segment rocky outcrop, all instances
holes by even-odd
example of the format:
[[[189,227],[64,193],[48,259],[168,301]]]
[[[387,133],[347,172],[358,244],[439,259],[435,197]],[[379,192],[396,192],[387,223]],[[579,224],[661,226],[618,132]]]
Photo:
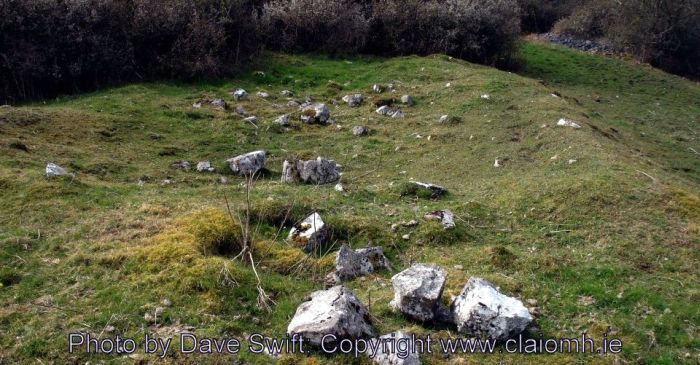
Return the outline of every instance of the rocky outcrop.
[[[492,284],[483,279],[471,277],[460,294],[454,301],[451,307],[452,320],[457,326],[458,331],[465,334],[476,336],[485,336],[491,339],[504,340],[518,335],[527,327],[532,320],[532,316],[520,300],[504,295]]]
[[[394,311],[398,311],[411,318],[423,322],[427,322],[434,319],[439,310],[440,300],[445,284],[447,276],[447,272],[435,265],[417,264],[391,277],[394,290],[394,298],[389,305]]]
[[[233,172],[244,176],[248,176],[256,173],[263,169],[265,165],[265,159],[266,155],[265,151],[260,150],[237,156],[226,161],[230,167]]]
[[[329,289],[313,292],[308,299],[299,306],[287,329],[288,336],[300,335],[312,345],[320,346],[323,337],[329,334],[335,335],[337,339],[353,339],[370,337],[374,335],[374,331],[369,313],[366,307],[354,294],[351,290],[342,286],[335,286]]]

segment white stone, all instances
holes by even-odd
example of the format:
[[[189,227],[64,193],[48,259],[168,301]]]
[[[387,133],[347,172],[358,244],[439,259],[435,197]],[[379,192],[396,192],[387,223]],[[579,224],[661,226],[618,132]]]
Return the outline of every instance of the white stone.
[[[212,167],[210,161],[201,161],[197,163],[196,170],[199,172],[211,172],[215,171],[214,167]]]
[[[360,94],[349,94],[351,95],[346,95],[341,99],[345,102],[351,107],[357,107],[361,105],[363,101],[364,100],[362,95]]]
[[[388,115],[392,112],[390,107],[385,105],[380,107],[374,111],[378,114],[383,115]]]
[[[301,118],[302,122],[311,124],[314,123],[323,124],[327,124],[330,118],[330,112],[326,105],[322,103],[313,103],[303,107],[301,113]]]
[[[236,101],[239,101],[248,99],[248,94],[246,90],[242,89],[236,89],[232,94],[232,95]]]
[[[288,115],[282,115],[280,116],[274,120],[274,123],[279,125],[282,126],[289,126],[290,124],[290,120]]]
[[[395,311],[400,312],[418,321],[425,322],[433,320],[439,308],[440,300],[445,284],[447,276],[447,272],[435,265],[417,264],[391,277],[394,290],[394,297],[389,306]]]
[[[318,213],[314,212],[299,224],[291,229],[288,236],[288,240],[304,246],[304,250],[308,252],[314,251],[326,242],[329,237],[328,231],[323,220]]]
[[[45,172],[47,177],[52,177],[63,176],[68,175],[68,172],[62,167],[56,164],[52,163],[47,163]]]
[[[562,118],[557,122],[557,126],[561,126],[568,127],[576,129],[580,129],[581,127],[580,125],[573,121],[568,119]]]

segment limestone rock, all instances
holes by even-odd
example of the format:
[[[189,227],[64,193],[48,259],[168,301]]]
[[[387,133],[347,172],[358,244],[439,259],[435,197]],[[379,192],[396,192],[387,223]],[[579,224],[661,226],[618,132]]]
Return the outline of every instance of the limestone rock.
[[[285,160],[283,164],[282,179],[283,182],[294,182],[299,181],[318,185],[323,184],[334,183],[338,181],[340,177],[340,173],[338,172],[336,163],[332,160],[327,160],[319,157],[315,160],[299,160],[292,162]]]
[[[211,105],[220,110],[225,110],[227,107],[227,103],[222,99],[215,99],[211,101]]]
[[[283,96],[286,97],[292,97],[294,95],[292,91],[288,90],[283,90],[279,93]]]
[[[374,111],[378,114],[383,115],[390,115],[393,113],[390,107],[386,105],[384,105],[380,107]]]
[[[363,101],[364,100],[362,95],[360,94],[348,94],[350,95],[346,95],[341,99],[345,102],[351,107],[357,107],[361,105]]]
[[[399,110],[397,110],[390,113],[390,114],[392,118],[403,118],[404,116],[404,115],[403,111]]]
[[[568,119],[562,118],[557,122],[557,126],[561,126],[568,127],[576,129],[580,129],[581,127],[580,125],[573,121]]]
[[[187,161],[178,161],[170,165],[172,168],[181,170],[188,171],[191,169],[191,163]]]
[[[313,252],[318,248],[325,244],[329,238],[329,232],[319,213],[314,212],[300,223],[291,229],[288,236],[288,240],[293,242],[298,245],[303,247],[305,252]]]
[[[436,220],[440,221],[444,228],[445,229],[451,229],[455,227],[454,215],[451,211],[447,210],[441,210],[439,211],[431,212],[424,215],[425,220]]]
[[[199,172],[213,172],[215,171],[214,167],[212,167],[210,162],[208,161],[201,161],[197,163],[196,170]]]
[[[301,104],[297,101],[293,100],[289,100],[291,101],[288,101],[287,106],[290,107],[295,108],[300,106]]]
[[[475,336],[486,336],[491,339],[504,340],[518,335],[527,327],[532,320],[532,316],[520,300],[502,294],[495,286],[483,279],[471,277],[460,294],[454,301],[451,308],[452,318],[459,332]]]
[[[322,103],[311,103],[311,104],[304,106],[301,113],[301,118],[302,122],[310,124],[325,124],[329,121],[330,117],[330,112],[326,105]]]
[[[255,116],[251,116],[243,119],[243,121],[248,123],[257,124],[258,118]]]
[[[382,86],[378,84],[374,84],[372,88],[373,91],[378,94],[384,92],[385,88]]]
[[[447,189],[441,186],[428,183],[424,183],[416,181],[413,183],[423,188],[430,190],[432,194],[431,195],[432,198],[436,198],[446,194],[447,193]]]
[[[307,341],[313,345],[320,346],[323,337],[328,334],[333,334],[339,339],[352,339],[370,337],[374,335],[374,331],[369,313],[366,307],[354,294],[351,290],[342,286],[336,286],[326,290],[314,291],[308,299],[299,306],[287,329],[288,336],[301,335]]]
[[[236,101],[240,101],[248,99],[249,94],[248,94],[246,90],[242,89],[238,89],[233,92],[232,91],[232,95]]]
[[[56,164],[52,163],[48,163],[46,166],[46,172],[45,172],[47,177],[52,177],[63,176],[68,175],[68,172],[62,167]]]
[[[257,96],[264,99],[269,98],[269,93],[261,91],[260,91],[256,93],[256,97]]]
[[[389,305],[394,311],[398,311],[418,321],[425,322],[433,320],[438,312],[440,304],[440,300],[445,284],[447,275],[446,271],[434,265],[416,264],[411,267],[391,277],[394,290],[394,298]]]
[[[242,175],[246,176],[254,174],[258,172],[264,168],[266,155],[265,151],[260,150],[237,156],[226,161],[228,162],[230,167],[233,172]]]
[[[363,136],[368,134],[369,133],[369,129],[367,127],[363,126],[355,126],[352,131],[353,135],[356,136]]]
[[[351,280],[357,277],[365,276],[381,269],[390,269],[390,264],[381,247],[368,247],[355,250],[351,249],[347,244],[343,244],[337,253],[336,260],[336,269],[335,274],[340,281],[344,281]]]
[[[412,106],[414,105],[414,101],[412,97],[409,95],[403,95],[401,98],[401,103],[408,106]]]
[[[299,175],[298,171],[296,167],[296,163],[285,160],[283,163],[281,181],[286,183],[299,182]]]
[[[290,124],[289,116],[287,115],[282,115],[280,116],[274,120],[274,123],[279,125],[282,126],[289,126]]]
[[[377,346],[375,341],[379,341],[380,343],[377,347],[376,353],[369,349],[368,354],[369,358],[377,365],[420,365],[421,363],[418,353],[414,352],[409,348],[405,354],[398,350],[398,341],[407,343],[412,338],[401,331],[397,331],[392,333],[391,333],[372,340],[374,346]],[[383,347],[382,342],[387,345]]]

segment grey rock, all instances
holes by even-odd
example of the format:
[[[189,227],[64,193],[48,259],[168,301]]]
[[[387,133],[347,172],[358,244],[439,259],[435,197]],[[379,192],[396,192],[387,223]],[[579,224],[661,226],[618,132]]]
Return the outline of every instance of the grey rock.
[[[336,286],[326,290],[321,290],[312,293],[309,298],[298,307],[294,316],[288,326],[287,331],[288,336],[300,335],[312,345],[319,346],[324,336],[328,334],[333,334],[339,339],[353,339],[370,337],[374,335],[374,331],[369,313],[366,307],[354,294],[351,290],[342,286]]]
[[[258,118],[255,116],[250,116],[245,118],[244,117],[243,121],[248,123],[257,124]]]
[[[301,113],[301,118],[302,122],[310,124],[326,124],[330,118],[330,112],[326,105],[322,103],[312,103],[303,107]]]
[[[210,162],[211,161],[201,161],[197,163],[196,170],[199,172],[213,172],[216,170],[212,166]]]
[[[391,108],[389,106],[385,105],[380,107],[374,111],[378,114],[383,115],[390,115],[392,112]]]
[[[288,115],[282,115],[280,116],[274,120],[274,123],[277,124],[281,126],[285,126],[285,127],[290,125],[290,120]]]
[[[240,105],[235,108],[235,112],[240,115],[245,115],[246,113],[246,112],[242,105],[241,107]]]
[[[372,90],[376,93],[380,93],[384,92],[385,88],[382,86],[378,84],[374,84],[372,88]]]
[[[568,127],[576,129],[580,129],[581,127],[580,125],[573,121],[568,119],[562,118],[557,122],[557,126],[561,126]]]
[[[413,352],[409,345],[405,352],[398,351],[403,348],[397,345],[401,343],[409,343],[413,339],[401,331],[397,331],[380,337],[377,339],[372,339],[372,345],[370,349],[367,353],[370,359],[377,365],[420,365],[421,363],[418,353]],[[371,349],[377,347],[376,353]],[[376,343],[378,340],[379,344]]]
[[[46,166],[45,173],[47,177],[52,177],[63,176],[68,175],[68,172],[62,167],[56,164],[52,163],[48,163]]]
[[[447,210],[441,210],[439,211],[431,212],[424,215],[425,220],[435,220],[440,221],[445,229],[451,229],[455,227],[454,215],[451,211]]]
[[[257,96],[264,99],[269,98],[269,93],[261,91],[260,91],[256,93],[256,97]]]
[[[363,126],[355,126],[352,131],[353,135],[356,136],[363,136],[368,134],[369,133],[369,129],[367,127]]]
[[[504,340],[518,335],[531,323],[532,317],[528,310],[520,300],[502,294],[494,285],[483,279],[471,277],[460,294],[454,301],[451,307],[452,319],[457,326],[458,331],[465,334],[476,336],[485,336],[491,339]]]
[[[315,160],[303,160],[297,161],[297,170],[301,181],[308,183],[319,185],[323,184],[334,183],[339,180],[340,174],[337,169],[336,161],[328,160],[319,157]]]
[[[351,107],[357,107],[361,105],[363,101],[364,100],[362,95],[360,94],[349,94],[351,95],[346,95],[341,99],[345,102]]]
[[[172,164],[171,163],[171,167],[177,169],[181,170],[188,171],[191,169],[191,163],[188,161],[179,161]]]
[[[414,101],[412,97],[409,95],[403,95],[401,98],[401,103],[408,106],[412,106],[414,105]]]
[[[280,92],[281,95],[285,97],[292,97],[294,95],[292,91],[288,90],[284,90]]]
[[[429,183],[425,183],[416,181],[412,183],[415,184],[425,189],[426,189],[430,190],[432,194],[431,196],[432,198],[436,198],[446,194],[448,192],[447,189],[441,186]]]
[[[226,161],[229,165],[232,171],[235,173],[246,176],[254,174],[258,172],[264,168],[266,155],[265,151],[260,150],[237,156]]]
[[[390,114],[392,118],[403,118],[404,116],[404,115],[403,111],[399,110],[397,110],[391,113]]]
[[[236,101],[240,101],[248,99],[249,95],[247,91],[243,89],[238,89],[231,93],[231,94],[234,98]]]
[[[390,269],[390,264],[381,247],[368,247],[355,250],[351,249],[347,244],[343,244],[337,253],[336,260],[336,269],[335,274],[340,281],[347,281],[358,277],[365,276],[381,269]]]
[[[319,213],[314,212],[300,223],[294,226],[290,231],[287,239],[299,246],[303,247],[304,251],[309,252],[315,252],[320,247],[326,244],[329,238],[329,232]]]
[[[227,103],[222,99],[215,99],[211,101],[211,105],[220,110],[225,110],[227,107]]]
[[[295,108],[300,106],[301,104],[297,101],[293,100],[289,100],[291,101],[288,101],[287,106],[290,107]]]
[[[409,317],[422,322],[432,321],[435,317],[440,305],[440,299],[443,291],[447,276],[446,271],[434,265],[416,264],[411,267],[391,277],[394,290],[394,298],[389,305],[395,311],[401,312]]]
[[[281,181],[287,183],[299,182],[299,174],[296,167],[296,162],[291,162],[286,159],[283,163]]]
[[[450,118],[449,119],[449,115],[442,115],[439,120],[440,123],[446,123],[448,122]]]

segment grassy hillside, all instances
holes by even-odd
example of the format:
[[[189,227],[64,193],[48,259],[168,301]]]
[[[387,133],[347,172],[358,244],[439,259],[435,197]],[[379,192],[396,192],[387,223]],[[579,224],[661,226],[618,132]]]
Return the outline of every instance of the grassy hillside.
[[[507,294],[537,300],[541,313],[528,336],[576,337],[584,330],[596,338],[617,337],[625,343],[622,355],[521,355],[423,356],[424,363],[489,363],[526,364],[595,363],[693,364],[699,360],[699,312],[700,162],[698,136],[700,85],[649,68],[545,45],[524,44],[522,53],[528,67],[519,75],[439,56],[426,57],[337,59],[271,54],[238,79],[196,84],[149,83],[132,85],[48,102],[0,109],[0,363],[139,363],[138,357],[67,353],[67,333],[81,331],[104,336],[142,337],[145,332],[168,336],[186,329],[202,336],[241,337],[257,332],[281,337],[301,298],[320,287],[340,242],[362,248],[368,241],[385,248],[396,270],[417,262],[437,263],[450,272],[444,298],[457,295],[469,276],[480,276],[500,286]],[[268,172],[253,185],[252,206],[263,288],[276,302],[269,314],[256,306],[255,273],[229,258],[235,254],[203,252],[195,248],[236,233],[226,219],[225,194],[236,211],[242,211],[244,196],[243,180],[229,172],[225,159],[257,149],[268,151]],[[392,272],[347,283],[371,310],[381,334],[401,328],[419,335],[455,336],[454,331],[442,327],[424,328],[389,311]],[[328,186],[284,185],[278,181],[284,158],[318,156],[334,159],[342,166],[345,195]],[[288,229],[278,227],[287,212],[294,221],[313,211],[318,210],[333,230],[334,245],[325,257],[307,257],[283,241]],[[363,106],[351,109],[342,102],[330,108],[335,126],[304,126],[279,92],[284,89],[328,103],[354,91],[366,95]],[[403,108],[406,118],[394,119],[374,114],[373,100],[411,94],[417,105]],[[436,201],[400,194],[410,178],[448,187],[450,194]],[[260,119],[257,129],[232,111],[217,111],[206,104],[195,110],[191,104],[205,97],[221,97]],[[456,213],[458,228],[449,232],[422,220],[423,213],[446,207]],[[169,166],[179,160],[211,160],[218,172],[211,174],[175,170]],[[354,363],[350,356],[285,358],[282,363]],[[166,362],[230,363],[229,356],[184,357],[173,352]],[[55,162],[76,173],[75,177],[48,179],[43,176],[46,162]],[[143,318],[167,298],[171,303],[153,326]],[[250,91],[252,100],[235,103],[227,93],[239,87]],[[272,123],[274,117],[291,112],[293,124],[288,131]],[[395,83],[397,93],[371,94],[371,85]],[[572,118],[584,127],[579,130],[555,126],[560,117]],[[269,363],[270,358],[242,353],[242,363]],[[390,224],[413,219],[421,224],[391,232]],[[356,124],[370,127],[371,135],[356,138],[351,131]],[[453,123],[438,123],[444,113],[457,117]],[[254,96],[261,89],[272,94],[268,100]]]

